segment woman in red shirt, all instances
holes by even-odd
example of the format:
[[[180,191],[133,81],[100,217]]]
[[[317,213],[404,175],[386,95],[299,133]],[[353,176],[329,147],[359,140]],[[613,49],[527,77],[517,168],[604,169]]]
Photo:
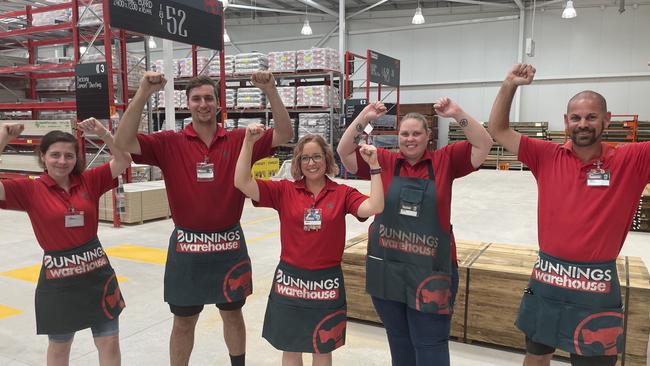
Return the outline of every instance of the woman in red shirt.
[[[371,187],[370,198],[351,187],[335,183],[328,176],[338,172],[331,148],[320,135],[306,135],[299,140],[294,150],[291,169],[294,181],[253,180],[251,176],[251,157],[254,143],[263,135],[264,129],[262,125],[252,125],[247,128],[245,140],[237,162],[235,174],[235,186],[252,199],[255,206],[272,207],[278,211],[281,228],[281,260],[276,270],[264,320],[263,335],[275,348],[283,351],[282,364],[286,366],[302,365],[302,352],[313,353],[313,365],[322,366],[332,365],[331,352],[345,343],[346,312],[345,295],[341,263],[345,242],[345,215],[351,213],[361,220],[383,211],[383,191],[380,176],[381,168],[377,162],[376,149],[368,145],[361,149],[361,155],[371,169]]]
[[[475,171],[487,157],[493,142],[485,128],[449,98],[440,98],[434,105],[438,116],[456,119],[468,139],[433,151],[427,149],[430,133],[425,116],[417,113],[410,113],[403,117],[399,126],[399,153],[378,149],[378,160],[384,169],[381,178],[386,189],[385,208],[382,214],[376,216],[370,228],[366,269],[366,288],[372,297],[373,304],[387,331],[393,366],[449,365],[448,341],[454,300],[458,285],[456,250],[450,221],[452,181]],[[386,108],[380,101],[366,107],[346,130],[338,146],[338,152],[347,170],[363,178],[368,177],[368,165],[360,158],[357,143],[369,122],[386,113]]]
[[[102,194],[117,186],[117,178],[131,163],[131,155],[114,149],[112,136],[99,121],[92,118],[78,124],[78,129],[96,135],[105,142],[113,154],[111,161],[96,168],[85,170],[76,136],[60,131],[51,131],[42,138],[37,156],[46,170],[38,179],[19,179],[0,181],[0,208],[24,211],[28,213],[38,242],[45,252],[36,291],[36,321],[38,334],[48,334],[47,365],[68,365],[71,345],[75,332],[82,329],[91,328],[99,354],[99,363],[103,366],[120,365],[120,356],[118,332],[118,317],[125,305],[119,289],[115,274],[97,237],[99,199]],[[5,124],[0,127],[0,153],[12,139],[19,136],[25,127],[20,124]]]

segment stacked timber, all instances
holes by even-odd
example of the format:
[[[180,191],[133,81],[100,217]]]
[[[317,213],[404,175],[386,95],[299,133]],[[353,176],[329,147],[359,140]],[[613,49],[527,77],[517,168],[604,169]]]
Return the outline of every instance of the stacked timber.
[[[507,151],[503,146],[495,143],[485,161],[481,167],[484,168],[504,170],[520,170],[527,169],[525,165],[518,160],[516,155]],[[510,127],[516,131],[531,138],[544,140],[548,140],[548,122],[511,122]],[[452,122],[449,126],[449,133],[448,135],[450,144],[456,142],[466,140],[464,133],[458,123]],[[487,128],[487,123],[483,123],[484,127]]]
[[[171,214],[164,184],[164,181],[153,181],[147,182],[123,184],[124,193],[117,194],[116,200],[121,222],[129,224],[139,224],[149,220],[164,218],[169,218]],[[112,191],[109,191],[100,198],[99,213],[99,220],[113,221],[113,215],[114,199]]]
[[[648,184],[643,192],[638,206],[633,219],[631,230],[636,231],[646,232],[650,232],[650,184]]]
[[[459,268],[459,287],[452,319],[451,335],[461,341],[468,342],[482,342],[519,349],[525,349],[523,333],[514,326],[523,291],[527,284],[537,256],[537,248],[528,246],[461,241],[457,241],[457,248]],[[648,341],[650,330],[650,275],[642,260],[637,257],[620,256],[617,263],[622,292],[622,300],[625,310],[625,352],[617,365],[646,366]],[[348,307],[348,317],[373,322],[380,323],[369,296],[365,291],[365,261],[367,246],[367,235],[363,234],[348,241],[343,258],[343,270],[345,278]],[[568,356],[568,354],[558,351],[557,355]]]

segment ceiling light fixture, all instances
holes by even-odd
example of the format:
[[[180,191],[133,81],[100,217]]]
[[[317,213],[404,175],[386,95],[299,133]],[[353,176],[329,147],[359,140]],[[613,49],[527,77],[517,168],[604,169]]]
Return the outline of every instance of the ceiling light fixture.
[[[567,19],[575,18],[577,15],[576,11],[574,7],[573,2],[572,0],[568,0],[562,14],[562,18]]]
[[[305,8],[305,18],[303,26],[300,33],[303,35],[308,36],[313,34],[313,32],[310,25],[308,17],[307,6]]]
[[[418,1],[418,2],[416,10],[411,23],[417,25],[424,24],[425,22],[425,20],[423,16],[422,11],[419,0]]]
[[[151,48],[157,48],[157,45],[155,41],[153,36],[149,36],[148,41],[148,47]]]
[[[231,41],[226,29],[224,27],[223,42],[226,43],[230,43]]]

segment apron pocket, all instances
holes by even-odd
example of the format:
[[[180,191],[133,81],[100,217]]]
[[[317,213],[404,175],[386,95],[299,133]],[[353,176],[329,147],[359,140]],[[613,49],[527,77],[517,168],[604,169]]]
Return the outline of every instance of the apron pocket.
[[[421,189],[417,189],[405,187],[400,190],[400,200],[407,203],[413,204],[420,205],[423,200],[424,195],[425,191]]]
[[[556,347],[557,343],[558,325],[564,304],[555,301],[547,300],[532,294],[524,293],[521,302],[517,319],[515,325],[524,332],[526,336],[535,342],[543,344],[552,347]]]
[[[385,281],[384,277],[385,271],[385,262],[383,259],[374,257],[368,255],[366,261],[366,290],[370,295],[375,296],[381,298],[385,298],[385,286],[384,288]]]

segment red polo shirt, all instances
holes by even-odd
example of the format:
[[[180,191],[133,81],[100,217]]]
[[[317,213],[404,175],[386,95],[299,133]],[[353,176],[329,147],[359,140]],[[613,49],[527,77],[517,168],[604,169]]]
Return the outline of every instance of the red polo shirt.
[[[356,216],[358,208],[368,197],[353,188],[346,185],[341,185],[327,178],[326,185],[316,198],[307,190],[304,179],[294,182],[287,180],[276,181],[262,180],[257,180],[260,193],[260,202],[253,202],[256,207],[271,207],[278,211],[280,220],[281,242],[281,260],[299,268],[308,269],[320,269],[332,267],[340,264],[345,244],[346,228],[345,215],[349,213]],[[304,231],[304,210],[313,207],[322,210],[322,225],[320,230],[314,231]],[[361,221],[366,220],[356,217]]]
[[[476,170],[471,163],[471,151],[472,145],[466,141],[461,141],[433,151],[426,151],[420,160],[415,165],[411,165],[400,152],[391,152],[381,148],[378,149],[378,161],[382,169],[381,177],[385,193],[387,195],[398,159],[404,159],[399,175],[403,177],[412,177],[425,179],[429,178],[426,160],[432,160],[435,178],[436,196],[436,203],[440,227],[447,232],[451,232],[451,209],[452,187],[453,180],[464,176]],[[357,162],[358,170],[356,175],[361,178],[369,179],[369,165],[363,160],[357,148]],[[452,261],[457,262],[456,246],[454,237],[452,232],[451,243]]]
[[[97,236],[99,199],[102,194],[117,186],[118,180],[112,178],[110,167],[108,163],[95,168],[84,171],[80,176],[70,176],[70,183],[69,194],[59,186],[49,175],[45,174],[36,179],[19,179],[3,181],[6,197],[5,201],[0,201],[0,208],[23,211],[28,213],[37,240],[40,246],[46,251],[68,250],[84,244]],[[65,228],[65,216],[71,206],[77,211],[84,211],[84,226],[75,228]]]
[[[219,231],[230,227],[240,221],[245,197],[234,185],[234,174],[236,162],[245,136],[245,129],[236,129],[227,133],[222,127],[218,129],[209,147],[200,139],[190,124],[180,132],[165,131],[148,135],[141,134],[137,136],[141,149],[141,155],[133,155],[133,160],[138,163],[155,165],[161,168],[164,178],[173,220],[177,226],[192,230],[203,231]],[[254,146],[252,158],[255,161],[272,154],[273,129],[268,129],[263,136]],[[214,180],[207,182],[197,182],[196,164],[204,161],[206,155],[214,166]]]
[[[538,238],[540,249],[553,256],[567,260],[587,262],[601,262],[615,259],[619,254],[628,232],[642,192],[645,186],[650,180],[650,142],[627,144],[616,149],[602,142],[602,152],[601,157],[585,164],[573,153],[571,141],[563,145],[522,136],[518,153],[519,159],[530,168],[537,181],[538,187]],[[587,174],[592,168],[596,167],[595,160],[601,161],[601,168],[611,172],[610,187],[587,187]]]

